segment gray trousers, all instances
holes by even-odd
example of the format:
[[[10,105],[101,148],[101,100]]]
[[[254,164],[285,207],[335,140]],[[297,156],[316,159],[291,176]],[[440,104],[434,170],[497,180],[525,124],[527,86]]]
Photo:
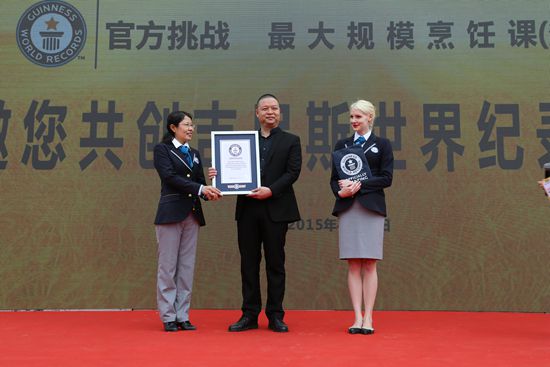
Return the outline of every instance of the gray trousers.
[[[191,299],[199,224],[191,213],[182,222],[169,224],[155,225],[158,248],[157,298],[158,309],[162,322],[176,321],[181,322],[189,320],[189,311]]]

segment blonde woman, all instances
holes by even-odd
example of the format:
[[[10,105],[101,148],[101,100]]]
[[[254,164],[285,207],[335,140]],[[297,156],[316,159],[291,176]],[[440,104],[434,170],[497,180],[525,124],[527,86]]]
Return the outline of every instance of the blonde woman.
[[[335,146],[335,151],[355,145],[360,145],[364,152],[372,174],[370,179],[360,182],[340,179],[334,164],[330,184],[336,200],[332,214],[339,218],[339,258],[348,262],[348,285],[355,316],[354,322],[348,329],[349,334],[362,334],[369,335],[374,333],[373,320],[372,314],[377,291],[378,283],[376,264],[383,256],[383,240],[386,209],[384,189],[392,185],[394,159],[391,145],[389,140],[381,137],[375,136],[372,130],[375,117],[375,109],[372,103],[364,100],[359,100],[350,105],[350,123],[354,133],[351,137],[338,141]],[[364,314],[361,312],[364,305]]]

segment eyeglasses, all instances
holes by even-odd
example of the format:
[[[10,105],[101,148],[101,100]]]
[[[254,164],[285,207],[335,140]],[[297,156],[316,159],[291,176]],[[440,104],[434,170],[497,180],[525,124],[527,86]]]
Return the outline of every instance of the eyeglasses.
[[[192,124],[183,123],[179,125],[182,126],[189,128],[193,128],[196,126]]]

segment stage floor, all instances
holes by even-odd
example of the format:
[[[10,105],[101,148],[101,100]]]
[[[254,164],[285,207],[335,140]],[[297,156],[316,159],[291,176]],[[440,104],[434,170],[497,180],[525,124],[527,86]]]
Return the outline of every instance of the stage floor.
[[[285,319],[290,329],[290,333],[274,333],[268,329],[265,316],[260,317],[260,329],[237,333],[227,333],[227,326],[239,318],[241,312],[234,310],[191,310],[191,321],[198,327],[197,331],[165,333],[156,311],[60,311],[0,312],[0,366],[164,366],[324,366],[334,366],[356,364],[376,366],[470,366],[513,366],[550,367],[550,314],[455,312],[416,312],[376,311],[374,317],[375,335],[348,335],[347,330],[353,319],[352,311],[287,311]]]

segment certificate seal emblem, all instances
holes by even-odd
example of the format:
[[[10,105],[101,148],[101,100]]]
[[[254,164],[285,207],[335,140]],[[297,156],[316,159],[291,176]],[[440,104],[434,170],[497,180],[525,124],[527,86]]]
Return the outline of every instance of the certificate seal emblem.
[[[351,153],[346,155],[342,158],[340,162],[340,166],[342,170],[345,174],[349,176],[353,176],[360,172],[363,167],[363,163],[360,157],[355,154]]]
[[[63,65],[75,59],[83,49],[86,41],[86,24],[82,15],[75,7],[64,1],[49,0],[37,2],[26,10],[19,19],[16,30],[16,38],[19,49],[27,59],[37,65],[45,67],[55,67]]]
[[[240,145],[236,144],[233,144],[229,146],[229,154],[235,157],[240,156],[242,152],[242,149]]]

